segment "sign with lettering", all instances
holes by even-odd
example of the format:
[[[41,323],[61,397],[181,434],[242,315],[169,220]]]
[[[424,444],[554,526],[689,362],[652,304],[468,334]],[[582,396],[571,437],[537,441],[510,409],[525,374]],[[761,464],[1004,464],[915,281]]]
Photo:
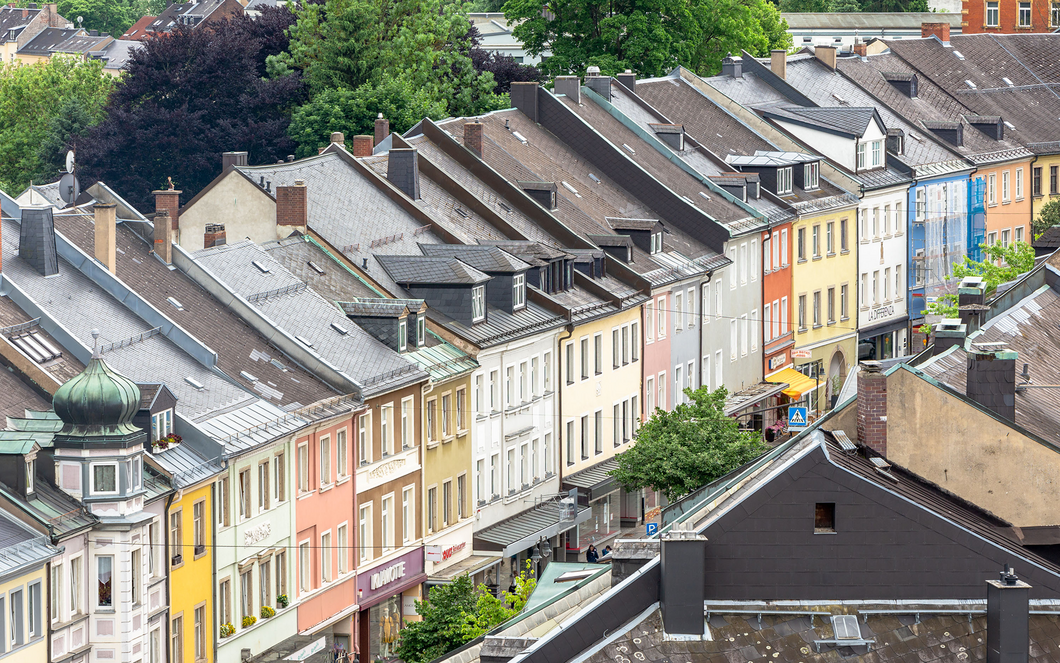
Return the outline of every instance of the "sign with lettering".
[[[401,579],[405,576],[405,562],[399,562],[377,572],[370,574],[371,589],[374,590]]]
[[[887,305],[871,309],[866,316],[867,321],[871,322],[880,319],[889,317],[895,314],[895,305]]]
[[[303,661],[314,654],[324,650],[326,643],[326,638],[322,636],[317,640],[302,648],[286,657],[284,660],[289,661]]]
[[[812,350],[796,349],[791,350],[791,355],[793,359],[807,359],[812,357]]]
[[[781,353],[781,354],[770,358],[768,364],[770,372],[776,370],[785,364],[787,360],[787,353]]]
[[[442,562],[442,547],[437,545],[428,545],[424,546],[425,558],[426,562]]]
[[[363,609],[401,592],[423,580],[424,564],[424,548],[418,548],[382,564],[375,568],[359,572],[357,578],[358,602]]]
[[[646,523],[646,535],[650,537],[658,534],[659,527],[659,523]]]

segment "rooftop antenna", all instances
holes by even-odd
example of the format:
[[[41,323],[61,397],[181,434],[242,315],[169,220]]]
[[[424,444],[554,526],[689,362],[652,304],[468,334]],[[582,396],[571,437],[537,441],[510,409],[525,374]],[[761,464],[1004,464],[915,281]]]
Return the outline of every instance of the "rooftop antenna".
[[[79,27],[79,31],[82,27],[83,21],[83,17],[79,15],[79,16],[75,17]]]

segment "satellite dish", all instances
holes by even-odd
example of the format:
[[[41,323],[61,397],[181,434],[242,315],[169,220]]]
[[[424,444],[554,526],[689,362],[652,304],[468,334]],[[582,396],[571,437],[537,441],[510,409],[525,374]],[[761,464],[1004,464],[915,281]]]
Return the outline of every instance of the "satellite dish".
[[[73,173],[75,165],[75,154],[73,150],[69,150],[66,155],[65,161],[66,173]]]
[[[83,22],[83,17],[79,15],[79,16],[76,17],[76,20],[80,28]]]
[[[59,182],[59,193],[62,200],[68,204],[72,204],[80,195],[80,187],[78,179],[73,174],[68,172],[62,175]]]

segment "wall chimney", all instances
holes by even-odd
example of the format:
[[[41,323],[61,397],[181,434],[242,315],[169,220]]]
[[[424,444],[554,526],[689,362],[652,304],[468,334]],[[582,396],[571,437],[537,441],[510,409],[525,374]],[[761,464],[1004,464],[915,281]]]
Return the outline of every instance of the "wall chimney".
[[[606,101],[611,102],[611,86],[612,80],[610,76],[588,75],[585,80],[585,85],[594,92],[602,97]]]
[[[581,80],[576,76],[559,76],[554,79],[554,92],[558,95],[564,95],[575,104],[580,104],[580,100]]]
[[[862,361],[857,376],[857,433],[859,443],[886,457],[887,427],[887,387],[886,376],[882,371],[882,367],[879,361]]]
[[[704,601],[705,597],[705,549],[707,539],[693,531],[678,530],[668,532],[661,537],[661,577],[659,595],[664,630],[667,634],[703,637],[705,629]]]
[[[963,346],[967,331],[966,325],[961,323],[960,319],[944,319],[934,327],[933,355],[937,355],[956,345]]]
[[[375,145],[378,145],[390,135],[389,121],[383,117],[383,113],[379,113],[374,125],[374,141]]]
[[[987,663],[1024,663],[1029,660],[1029,593],[1030,585],[1018,579],[1014,571],[1006,564],[1005,569],[1000,575],[1000,580],[987,580]]]
[[[171,221],[173,230],[179,229],[179,207],[180,203],[179,198],[182,191],[173,189],[170,181],[170,188],[165,190],[157,190],[153,192],[155,199],[156,209],[156,213],[164,209],[167,211]]]
[[[373,155],[374,141],[374,137],[367,135],[357,135],[353,137],[353,157],[369,157]]]
[[[153,226],[154,232],[154,253],[167,265],[172,263],[172,239],[173,227],[167,210],[163,209],[155,213]]]
[[[518,109],[532,121],[536,123],[538,120],[538,92],[539,84],[536,82],[522,82],[516,81],[511,83],[510,94],[511,106]]]
[[[19,243],[19,257],[26,261],[41,275],[46,277],[58,274],[58,264],[54,228],[53,211],[51,207],[23,209]]]
[[[94,206],[94,244],[95,258],[100,262],[114,275],[116,268],[116,205],[111,203],[101,203],[97,202]]]
[[[466,122],[464,125],[464,146],[481,159],[483,150],[483,133],[484,125],[476,121],[474,122]]]
[[[240,152],[226,152],[222,154],[222,172],[227,172],[232,167],[248,165],[248,154],[245,150]]]
[[[296,180],[293,186],[276,186],[276,217],[277,225],[283,227],[293,227],[300,228],[304,231],[307,225],[308,219],[307,188],[304,181]]]
[[[960,320],[967,326],[969,332],[973,332],[979,329],[983,312],[986,310],[985,301],[985,278],[975,276],[968,276],[963,278],[958,287],[958,304]]]
[[[814,50],[816,59],[829,68],[830,70],[835,71],[837,64],[837,51],[835,47],[829,46],[816,46]]]
[[[332,132],[330,136],[330,143],[345,146],[345,141],[343,132]]]
[[[631,70],[627,69],[622,73],[617,75],[616,79],[631,92],[636,93],[636,83],[637,79],[635,74],[633,74]]]
[[[415,200],[420,198],[419,174],[418,165],[418,151],[414,148],[393,148],[389,151],[388,160],[387,179],[395,186],[403,191],[411,198]]]
[[[1016,367],[1018,355],[1015,351],[1005,350],[988,352],[976,350],[974,346],[967,354],[966,395],[972,400],[1010,422],[1015,422]]]
[[[211,248],[215,246],[221,246],[226,244],[226,232],[224,224],[206,224],[204,232],[204,239],[203,244],[204,248]]]
[[[722,61],[722,75],[734,78],[742,78],[742,57],[738,56],[733,56],[730,51]]]
[[[656,539],[619,539],[613,543],[611,587],[613,587],[632,575],[650,561],[660,555],[660,541]]]
[[[786,79],[786,50],[781,49],[771,50],[770,57],[770,70],[781,79]]]
[[[948,45],[950,41],[950,23],[923,23],[921,26],[921,38],[936,37],[944,44]]]

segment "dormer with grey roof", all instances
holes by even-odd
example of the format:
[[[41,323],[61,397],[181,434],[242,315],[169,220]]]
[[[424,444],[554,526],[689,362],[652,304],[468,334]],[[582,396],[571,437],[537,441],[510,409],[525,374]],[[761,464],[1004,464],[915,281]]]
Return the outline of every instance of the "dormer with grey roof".
[[[527,286],[532,286],[548,294],[555,294],[570,290],[573,286],[573,255],[565,251],[537,242],[524,240],[479,241],[480,245],[496,246],[532,266],[526,273]]]
[[[885,145],[887,128],[875,107],[856,107],[842,106],[838,107],[799,106],[787,104],[760,108],[759,114],[809,145],[815,146],[820,153],[853,172],[862,172],[886,168]]]
[[[963,146],[964,142],[963,129],[962,123],[958,121],[946,121],[922,120],[921,123],[924,128],[930,131],[946,142],[956,147]]]
[[[396,352],[405,352],[422,347],[425,341],[425,324],[426,305],[423,299],[356,298],[350,301],[336,303],[350,320]]]
[[[457,259],[491,277],[485,288],[486,304],[511,313],[524,309],[527,301],[526,290],[526,275],[531,266],[527,263],[502,249],[495,246],[481,245],[461,245],[423,244],[419,247],[424,255],[434,257],[449,257]]]
[[[815,191],[820,189],[820,156],[794,152],[770,151],[756,150],[753,155],[729,156],[728,163],[743,172],[758,174],[761,185],[776,195],[783,196],[791,195],[797,189],[803,191]]]
[[[434,257],[423,255],[409,255],[397,256],[377,255],[377,259],[389,276],[399,285],[416,298],[423,299],[432,308],[459,322],[470,326],[487,320],[486,301],[486,285],[492,277],[457,259],[450,257]]]
[[[630,238],[635,246],[652,255],[662,251],[664,226],[658,219],[641,219],[614,217],[605,217],[605,221],[616,233]]]

